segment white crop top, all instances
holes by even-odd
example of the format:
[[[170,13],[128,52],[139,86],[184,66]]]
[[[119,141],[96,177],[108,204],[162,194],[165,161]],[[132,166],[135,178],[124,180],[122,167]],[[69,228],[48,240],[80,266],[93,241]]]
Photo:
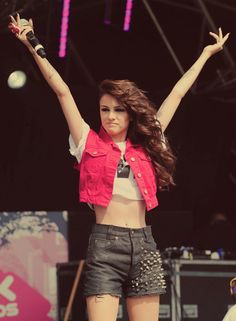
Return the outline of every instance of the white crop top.
[[[112,194],[122,196],[128,199],[133,200],[142,200],[143,198],[138,187],[133,173],[131,169],[129,164],[126,161],[124,155],[126,147],[126,142],[115,143],[119,148],[121,151],[121,157],[118,166],[117,171],[114,182]]]

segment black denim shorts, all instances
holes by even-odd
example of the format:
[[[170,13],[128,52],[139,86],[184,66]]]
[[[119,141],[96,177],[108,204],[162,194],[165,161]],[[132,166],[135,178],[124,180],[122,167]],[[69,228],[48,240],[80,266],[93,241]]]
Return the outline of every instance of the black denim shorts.
[[[166,287],[163,272],[160,254],[156,247],[156,244],[153,238],[150,226],[142,228],[128,228],[110,225],[96,224],[93,227],[88,247],[84,273],[84,295],[87,296],[102,294],[109,294],[120,297],[124,294],[124,297],[130,297],[146,295],[157,295],[165,293]]]

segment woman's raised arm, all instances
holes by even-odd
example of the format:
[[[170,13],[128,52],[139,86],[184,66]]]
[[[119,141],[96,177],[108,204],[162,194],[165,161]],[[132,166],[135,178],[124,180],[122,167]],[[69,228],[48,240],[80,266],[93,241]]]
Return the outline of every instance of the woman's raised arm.
[[[210,34],[216,41],[214,44],[206,46],[199,57],[191,67],[181,78],[175,85],[170,93],[161,105],[157,113],[157,119],[160,121],[163,131],[166,129],[174,114],[182,99],[187,92],[191,87],[200,73],[203,67],[209,58],[216,53],[222,50],[224,44],[229,37],[229,33],[223,36],[221,28],[219,28],[219,34],[217,34],[210,32]]]
[[[82,134],[82,119],[79,111],[72,95],[68,86],[63,80],[59,74],[53,67],[46,58],[41,58],[36,52],[30,44],[27,39],[26,35],[29,31],[33,31],[33,24],[32,19],[30,19],[28,25],[23,24],[18,13],[16,19],[11,16],[11,22],[10,27],[13,25],[18,28],[19,32],[15,34],[18,39],[23,43],[24,43],[31,53],[33,57],[45,79],[57,96],[61,106],[74,142],[77,146],[81,138]]]

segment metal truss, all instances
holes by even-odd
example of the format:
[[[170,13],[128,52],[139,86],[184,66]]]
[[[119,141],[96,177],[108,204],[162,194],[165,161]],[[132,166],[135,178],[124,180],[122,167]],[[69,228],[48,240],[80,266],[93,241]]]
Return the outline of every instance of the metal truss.
[[[236,3],[233,5],[227,4],[220,1],[214,0],[149,0],[142,0],[143,4],[156,28],[157,32],[159,33],[169,52],[177,67],[181,74],[184,74],[184,69],[181,63],[176,54],[174,49],[171,45],[158,20],[157,16],[154,12],[151,6],[151,3],[162,3],[170,6],[174,6],[182,9],[187,11],[191,14],[198,14],[202,16],[202,27],[200,31],[199,44],[199,49],[203,47],[203,43],[202,39],[205,32],[211,30],[215,32],[218,32],[216,25],[213,18],[208,9],[207,4],[212,6],[216,6],[222,9],[222,10],[229,11],[236,14]],[[201,89],[197,80],[192,88],[192,93],[213,93],[219,90],[230,90],[236,87],[236,64],[234,59],[226,45],[222,53],[225,64],[225,68],[216,70],[216,79],[209,83],[205,83]]]

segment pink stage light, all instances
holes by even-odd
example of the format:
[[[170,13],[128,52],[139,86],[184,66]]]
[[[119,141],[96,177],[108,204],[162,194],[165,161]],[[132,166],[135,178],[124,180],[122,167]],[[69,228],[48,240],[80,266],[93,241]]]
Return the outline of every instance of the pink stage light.
[[[60,41],[59,47],[59,51],[58,53],[59,57],[64,58],[66,55],[67,40],[68,34],[69,16],[70,14],[70,4],[71,0],[64,0],[63,3],[62,15],[61,22]]]
[[[132,13],[133,4],[133,0],[127,0],[126,2],[126,6],[124,22],[123,29],[124,31],[128,31],[130,30],[130,26]]]

